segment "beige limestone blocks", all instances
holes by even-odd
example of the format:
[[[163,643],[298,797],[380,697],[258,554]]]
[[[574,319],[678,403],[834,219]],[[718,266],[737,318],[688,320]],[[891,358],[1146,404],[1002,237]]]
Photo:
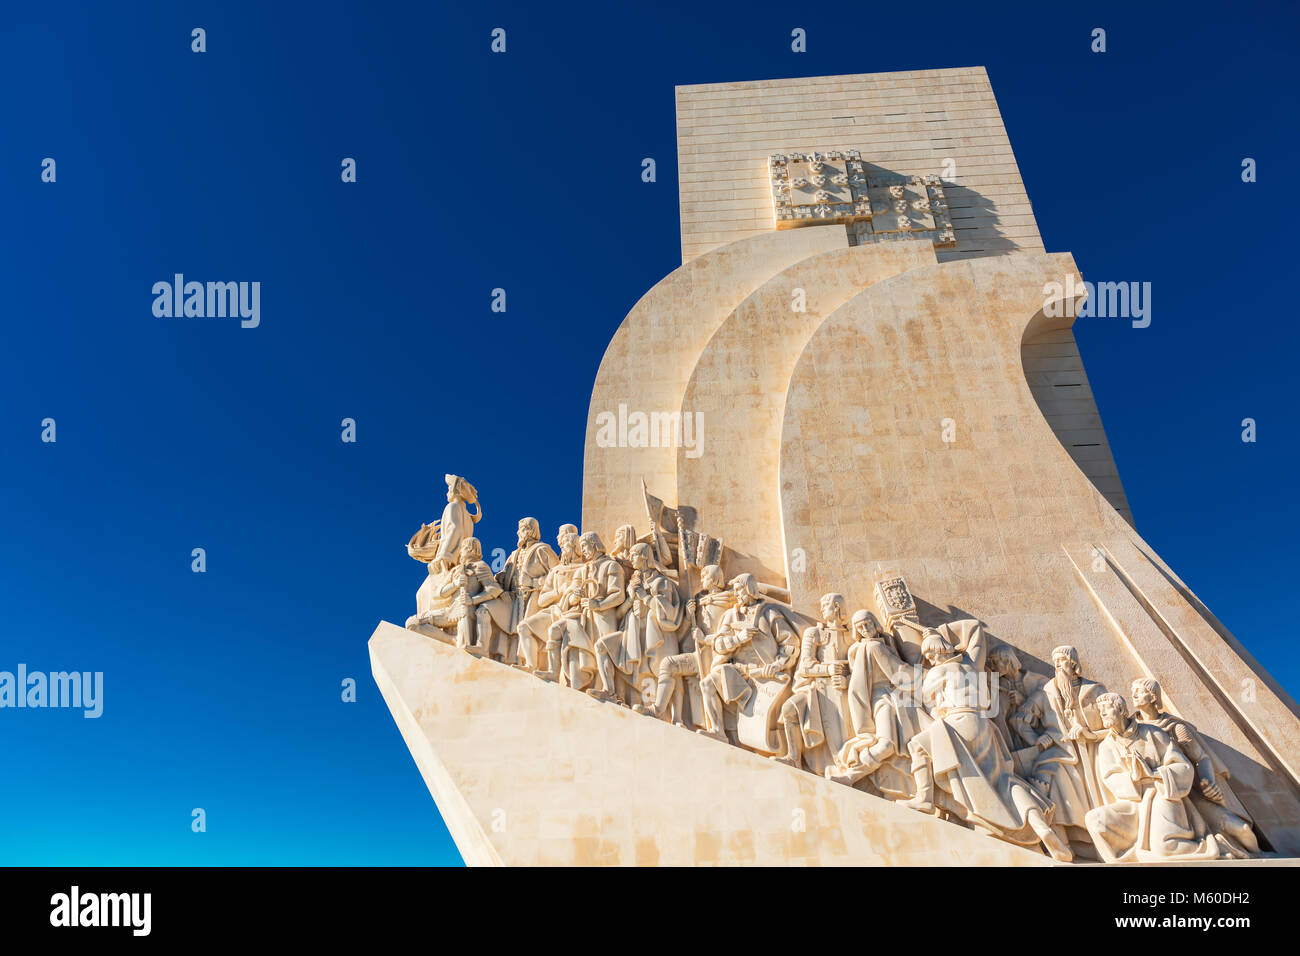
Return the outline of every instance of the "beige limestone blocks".
[[[1093,690],[1126,691],[1136,677],[1159,681],[1168,726],[1194,725],[1245,809],[1278,854],[1300,855],[1300,710],[1136,532],[1067,318],[1049,318],[1049,288],[1080,287],[1071,255],[1045,253],[982,69],[682,87],[678,89],[683,265],[647,292],[617,330],[597,374],[587,426],[581,531],[615,541],[615,529],[632,522],[645,540],[647,503],[641,483],[692,520],[701,542],[724,542],[722,558],[696,562],[684,597],[750,572],[803,623],[794,720],[812,726],[809,701],[834,701],[845,660],[864,666],[864,649],[840,647],[845,617],[866,644],[872,630],[858,610],[875,607],[915,658],[929,639],[928,674],[947,666],[979,679],[999,651],[1014,650],[1018,667],[992,666],[1001,679],[1036,693],[1051,681],[1067,644]],[[1047,857],[659,721],[458,651],[426,636],[382,625],[370,642],[375,675],[462,851],[471,863],[1049,863]],[[855,148],[885,174],[943,177],[957,248],[915,239],[865,246],[842,224],[775,230],[766,162],[771,152]],[[884,760],[903,778],[899,799],[924,791],[908,782],[926,760],[860,737],[849,761],[836,763],[845,780]],[[700,423],[693,446],[668,432],[611,442],[600,421],[630,413]],[[1146,733],[1145,750],[1178,793],[1196,784],[1159,736]],[[1128,722],[1089,717],[1088,773],[1105,733],[1110,767]],[[1012,800],[1037,802],[1022,785],[1046,771],[1032,753],[1018,767]],[[1068,816],[1075,840],[1098,803],[1084,799]],[[1113,790],[1116,820],[1148,785]],[[931,686],[930,717],[942,721],[955,709]],[[990,728],[970,724],[970,743],[981,754]],[[676,551],[655,555],[682,582]],[[847,598],[832,615],[822,597],[836,592]],[[904,593],[911,605],[891,613],[887,598]],[[951,655],[925,628],[952,635]],[[427,581],[417,610],[434,606]],[[956,638],[980,633],[976,652]],[[677,677],[704,676],[677,661]],[[539,631],[533,658],[549,653]]]
[[[798,261],[826,251],[848,247],[844,227],[824,227],[758,235],[709,254],[674,271],[645,294],[619,326],[604,355],[593,390],[587,426],[583,490],[583,527],[610,535],[619,524],[645,515],[639,482],[644,479],[652,491],[675,493],[678,445],[661,441],[658,428],[652,445],[609,444],[600,438],[600,416],[619,413],[621,406],[634,414],[680,415],[687,384],[696,359],[720,324],[764,281]]]
[[[811,608],[826,591],[844,591],[851,607],[865,606],[882,563],[906,575],[931,620],[970,616],[986,621],[992,635],[1027,651],[1026,667],[1046,672],[1050,648],[1067,642],[1079,646],[1086,665],[1104,684],[1121,687],[1138,674],[1157,677],[1167,687],[1172,706],[1218,741],[1251,813],[1282,851],[1297,852],[1300,812],[1296,791],[1297,729],[1294,706],[1163,564],[1070,454],[1030,378],[1026,347],[1069,336],[1069,320],[1045,318],[1044,287],[1076,271],[1068,255],[1016,255],[919,265],[891,274],[816,280],[817,256],[776,271],[721,319],[702,347],[683,391],[683,409],[697,401],[715,413],[705,454],[662,465],[661,487],[675,470],[679,503],[699,507],[702,527],[725,540],[732,556],[774,583],[788,582],[795,608]],[[588,449],[588,473],[599,470],[603,488],[622,480],[626,491],[616,516],[607,496],[584,512],[584,525],[636,520],[639,483],[617,456],[597,460]],[[794,288],[812,289],[810,317],[789,310]],[[880,247],[824,252],[825,260],[882,252]],[[771,443],[776,412],[782,417],[779,451]],[[775,530],[773,500],[779,500],[780,530]],[[623,385],[638,395],[635,376]]]
[[[1078,646],[1087,670],[1108,687],[1124,688],[1135,675],[1157,676],[1182,715],[1220,740],[1235,778],[1249,783],[1251,811],[1264,829],[1291,847],[1300,839],[1295,773],[1299,753],[1294,705],[1196,611],[1196,601],[1075,465],[1048,426],[1025,379],[1020,344],[1057,320],[1044,319],[1043,284],[1074,269],[1068,255],[1017,255],[927,266],[879,283],[847,302],[817,329],[797,362],[787,397],[781,452],[782,517],[787,546],[809,556],[804,573],[791,575],[792,603],[803,607],[829,589],[845,591],[851,607],[868,604],[874,573],[884,564],[899,569],[930,616],[977,617],[997,637],[1042,663],[1062,643]]]
[[[796,360],[818,326],[849,298],[884,278],[935,262],[934,248],[928,240],[837,249],[811,256],[772,276],[725,317],[696,359],[682,402],[682,410],[702,414],[709,432],[709,452],[690,458],[684,449],[677,452],[677,499],[696,508],[702,526],[727,527],[729,541],[737,550],[729,572],[753,571],[762,580],[785,584],[785,548],[779,515],[779,451],[787,388]]]
[[[368,643],[374,677],[460,851],[469,864],[544,865],[1051,865],[1047,856],[967,830],[870,795],[592,698],[391,624],[381,623]]]
[[[963,68],[680,86],[676,90],[682,257],[684,262],[735,240],[774,229],[769,159],[773,154],[858,151],[872,177],[941,177],[956,244],[939,252],[940,261],[1044,249],[988,77],[983,67]]]

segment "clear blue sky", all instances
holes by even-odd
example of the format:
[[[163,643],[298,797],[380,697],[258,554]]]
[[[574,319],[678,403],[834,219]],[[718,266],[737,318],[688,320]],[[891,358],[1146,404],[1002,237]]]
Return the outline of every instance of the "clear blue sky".
[[[589,390],[607,339],[640,295],[679,263],[673,89],[674,84],[986,65],[1048,250],[1073,252],[1086,278],[1153,282],[1152,326],[1081,319],[1076,332],[1140,532],[1288,689],[1300,689],[1292,625],[1297,523],[1294,257],[1290,164],[1300,155],[1294,70],[1300,19],[1294,4],[1103,4],[1075,14],[1056,4],[932,3],[913,9],[750,3],[625,5],[147,2],[8,6],[0,30],[0,252],[5,318],[0,364],[0,668],[104,671],[105,714],[97,721],[66,711],[0,711],[6,785],[0,793],[0,863],[414,864],[460,861],[369,675],[365,642],[378,620],[406,617],[423,570],[403,552],[410,533],[441,510],[444,472],[467,474],[482,492],[486,546],[509,545],[517,517],[533,513],[548,530],[579,517],[583,431]],[[179,271],[194,279],[261,281],[261,326],[153,317],[151,286]],[[508,29],[508,54],[489,53],[490,30]],[[340,183],[341,158],[357,158],[358,183]],[[808,30],[808,53],[789,52],[791,28]],[[508,313],[489,312],[492,288],[508,289]],[[640,182],[644,156],[658,159],[658,183]],[[1108,53],[1090,53],[1090,31],[1107,29]],[[343,417],[357,420],[358,443],[339,441]],[[340,702],[343,678],[358,680],[358,703]],[[207,573],[190,572],[192,548],[207,549]],[[1258,443],[1239,440],[1244,417],[1258,421]],[[1245,156],[1258,160],[1258,183],[1240,181]],[[190,52],[194,26],[207,29],[207,53]],[[57,160],[57,183],[40,182],[42,158]],[[57,444],[40,442],[42,419],[57,420]],[[207,810],[207,833],[190,832],[192,808]]]

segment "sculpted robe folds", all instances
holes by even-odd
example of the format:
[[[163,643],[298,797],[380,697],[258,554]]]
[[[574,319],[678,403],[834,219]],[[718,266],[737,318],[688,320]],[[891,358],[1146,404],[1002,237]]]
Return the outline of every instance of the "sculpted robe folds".
[[[879,637],[855,643],[848,651],[850,674],[848,697],[851,721],[858,734],[870,734],[873,738],[891,741],[895,753],[905,754],[908,742],[921,728],[929,723],[929,718],[916,707],[901,700],[895,685],[901,683],[904,693],[909,689],[915,668],[905,662],[894,646],[891,637]]]
[[[581,563],[574,562],[569,564],[557,563],[551,568],[535,598],[536,611],[524,618],[521,629],[529,632],[539,639],[548,639],[551,626],[562,618],[564,609],[570,611],[572,616],[578,616],[572,609],[562,607],[565,595],[581,574],[583,567]]]
[[[558,649],[563,636],[563,604],[568,596],[568,589],[583,567],[580,563],[570,561],[566,563],[554,563],[537,589],[524,603],[516,597],[513,613],[518,615],[520,603],[527,609],[530,605],[534,610],[518,620],[517,630],[518,650],[524,666],[531,670],[537,670],[542,649],[549,646]],[[559,658],[551,659],[548,652],[548,665],[560,671]],[[576,617],[577,613],[570,608],[570,612]]]
[[[1065,694],[1054,678],[1032,695],[1024,707],[1041,719],[1041,732],[1050,738],[1050,745],[1036,757],[1032,773],[1048,782],[1050,798],[1056,807],[1055,821],[1058,825],[1083,827],[1085,814],[1101,800],[1096,775],[1096,738],[1101,736],[1102,726],[1095,700],[1106,691],[1102,685],[1086,680],[1077,680]],[[1074,741],[1068,736],[1071,725],[1081,729]]]
[[[603,643],[615,666],[622,672],[636,677],[631,668],[639,663],[638,670],[654,676],[662,658],[678,653],[678,634],[685,619],[685,606],[675,583],[657,571],[633,572],[628,588],[628,604],[621,638],[614,636],[605,638]],[[633,587],[642,590],[646,599],[639,616],[631,605]]]
[[[472,535],[474,521],[463,501],[457,500],[446,503],[439,525],[438,549],[434,558],[430,564],[431,568],[446,568],[458,563],[460,545],[463,539]]]
[[[576,627],[571,625],[567,628],[568,635],[564,652],[567,661],[584,673],[595,673],[595,646],[603,638],[619,630],[618,614],[625,597],[625,579],[622,564],[607,555],[602,554],[584,564],[577,581],[583,597],[589,598],[590,610],[582,612]],[[582,687],[586,681],[576,682],[572,686]]]
[[[511,594],[513,604],[510,631],[515,631],[520,621],[537,613],[540,589],[558,559],[551,547],[544,542],[533,542],[521,551],[517,549],[511,554],[498,576],[498,582],[505,591]]]
[[[821,774],[844,744],[853,734],[848,701],[848,673],[844,674],[844,689],[838,690],[833,687],[831,663],[846,661],[851,637],[848,627],[829,627],[822,624],[807,628],[802,639],[800,656],[796,669],[790,704],[797,714],[803,741],[803,759],[814,773]]]
[[[696,605],[695,620],[684,615],[682,628],[678,633],[678,655],[663,655],[661,661],[668,669],[661,672],[656,664],[655,673],[660,676],[660,686],[656,695],[656,709],[666,713],[668,704],[672,702],[677,719],[690,726],[702,728],[706,726],[705,710],[699,680],[710,672],[712,661],[712,648],[705,636],[718,633],[724,613],[735,604],[732,592],[717,586],[696,592],[694,599]]]
[[[1014,772],[1012,760],[1001,735],[980,699],[979,686],[984,670],[986,650],[983,629],[973,621],[948,625],[955,629],[962,625],[973,625],[965,629],[969,636],[958,657],[928,669],[922,685],[922,698],[934,722],[914,738],[911,747],[928,753],[936,785],[951,795],[962,808],[968,822],[1022,845],[1036,845],[1040,839],[1028,824],[1027,811],[1035,808],[1050,818],[1050,805]]]
[[[1161,712],[1152,723],[1169,735],[1179,749],[1197,771],[1197,782],[1206,781],[1215,785],[1218,789],[1222,802],[1212,800],[1203,793],[1199,786],[1193,785],[1189,798],[1193,829],[1197,829],[1196,813],[1217,835],[1219,840],[1230,848],[1234,855],[1247,856],[1259,852],[1258,841],[1253,832],[1251,817],[1230,784],[1230,772],[1193,725],[1166,712]]]
[[[1152,724],[1134,723],[1129,735],[1109,732],[1098,746],[1097,760],[1103,803],[1086,814],[1086,826],[1104,862],[1150,861],[1174,858],[1215,858],[1220,854],[1216,839],[1194,832],[1185,802],[1195,780],[1195,769],[1166,733]]]
[[[771,605],[757,604],[746,607],[733,607],[724,613],[720,630],[723,635],[734,635],[739,642],[731,649],[721,649],[715,641],[716,654],[711,674],[722,700],[728,704],[742,706],[748,701],[754,689],[749,680],[749,671],[774,662],[783,648],[791,652],[795,643],[789,624]]]
[[[778,753],[785,745],[774,732],[781,705],[789,696],[790,684],[787,672],[772,678],[759,677],[755,672],[766,665],[776,663],[788,666],[789,658],[797,652],[797,637],[790,623],[774,605],[760,602],[746,607],[732,607],[724,613],[718,637],[714,644],[716,654],[707,681],[709,689],[705,694],[705,705],[714,728],[721,726],[723,716],[720,705],[725,704],[735,708],[736,733],[741,744],[762,753]],[[728,648],[722,647],[724,640],[736,643]]]
[[[843,782],[853,785],[864,777],[869,777],[869,789],[891,799],[908,799],[916,792],[908,758],[908,746],[912,738],[931,723],[931,718],[919,704],[918,684],[921,670],[903,659],[895,635],[887,634],[856,642],[848,651],[850,672],[848,694],[849,719],[855,733],[835,755],[835,766]]]

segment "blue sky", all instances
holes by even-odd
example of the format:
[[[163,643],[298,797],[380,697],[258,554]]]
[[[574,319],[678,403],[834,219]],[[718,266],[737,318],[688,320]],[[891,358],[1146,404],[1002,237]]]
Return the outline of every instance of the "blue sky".
[[[7,784],[0,793],[0,864],[458,864],[459,858],[369,676],[365,642],[379,619],[404,619],[423,571],[403,551],[411,531],[440,512],[445,471],[469,475],[487,506],[480,532],[488,548],[510,544],[517,516],[533,513],[547,530],[579,517],[583,429],[591,383],[609,335],[644,291],[679,264],[673,89],[677,84],[979,65],[987,67],[1048,250],[1073,252],[1085,278],[1153,283],[1152,326],[1082,319],[1075,329],[1140,532],[1293,694],[1300,672],[1289,629],[1297,534],[1292,227],[1286,169],[1300,151],[1293,66],[1299,17],[1295,4],[1098,4],[1079,14],[1048,4],[929,4],[912,12],[773,4],[602,6],[145,2],[11,6],[0,21],[0,273],[4,279],[4,347],[0,351],[0,668],[104,671],[105,715],[92,721],[73,711],[0,711]],[[180,272],[196,280],[260,280],[262,324],[154,318],[152,284]],[[489,32],[507,28],[508,54],[492,56]],[[358,183],[340,183],[341,158],[357,158]],[[658,159],[658,183],[640,182],[644,156]],[[808,30],[808,53],[789,51],[794,26]],[[1240,181],[1242,157],[1258,160],[1258,183]],[[1090,32],[1107,29],[1107,53],[1090,53]],[[206,548],[207,573],[190,572],[192,548]],[[344,677],[358,680],[358,702],[339,700]],[[356,419],[358,442],[340,442],[342,418]],[[207,53],[190,52],[193,27],[207,30]],[[507,289],[508,312],[488,310],[495,287]],[[207,833],[190,832],[192,808],[206,809]],[[57,182],[40,182],[42,158],[56,158]],[[42,419],[57,420],[57,443],[40,442]],[[1244,417],[1258,421],[1258,442],[1240,441]],[[531,427],[542,396],[545,427]]]

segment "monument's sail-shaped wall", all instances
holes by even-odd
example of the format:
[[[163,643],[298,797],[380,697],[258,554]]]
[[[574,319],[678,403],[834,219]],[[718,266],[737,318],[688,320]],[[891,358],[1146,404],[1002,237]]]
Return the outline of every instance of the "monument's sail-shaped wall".
[[[1260,814],[1300,826],[1300,731],[1294,706],[1137,534],[1067,318],[1046,319],[1044,285],[1080,277],[1069,255],[1047,255],[986,72],[976,68],[684,86],[676,92],[683,267],[646,295],[620,326],[598,373],[589,413],[582,526],[607,531],[642,514],[640,479],[663,498],[695,509],[700,526],[725,542],[737,568],[790,588],[795,606],[811,608],[824,591],[845,591],[852,606],[868,606],[873,570],[883,565],[905,573],[918,596],[986,620],[993,632],[1047,661],[1053,646],[1073,642],[1103,682],[1118,688],[1136,674],[1158,672],[1184,715],[1216,732],[1260,797]],[[778,230],[774,221],[770,155],[854,149],[874,172],[941,177],[956,245],[937,249],[926,239],[862,243],[852,227],[838,224]],[[621,404],[631,409],[703,413],[705,448],[600,448],[596,416]],[[684,344],[671,374],[657,365],[653,382],[637,376],[639,347],[667,340]],[[736,256],[747,265],[744,281],[734,282],[721,264]],[[689,269],[691,290],[665,303],[659,287],[680,288]],[[943,420],[952,420],[958,440],[943,441]]]
[[[1202,852],[1220,832],[1223,853],[1300,855],[1300,710],[1136,532],[1071,331],[1081,279],[1069,252],[1046,252],[983,68],[679,87],[677,109],[683,264],[644,295],[614,334],[596,377],[587,425],[581,530],[610,540],[630,522],[648,544],[602,553],[594,536],[538,576],[578,575],[571,620],[555,611],[550,642],[518,625],[536,592],[501,579],[520,613],[479,611],[476,626],[437,606],[437,593],[469,595],[473,585],[434,562],[407,631],[382,624],[370,642],[375,675],[462,851],[474,863],[1041,863],[1071,856],[1045,829],[1048,820],[1080,852],[1140,859]],[[995,718],[1015,770],[979,771],[1045,814],[992,826],[1002,842],[893,803],[943,769],[942,758],[905,743],[873,765],[850,745],[878,742],[880,716],[837,703],[816,720],[844,717],[851,754],[827,750],[834,728],[807,728],[810,686],[835,697],[832,643],[847,631],[842,609],[877,609],[907,662],[1001,674],[1027,709]],[[652,662],[646,605],[657,592],[662,626],[684,597],[726,590],[700,578],[716,562],[728,576],[752,573],[763,594],[740,582],[734,600],[761,613],[708,625],[779,648],[773,676],[763,659],[734,679],[747,682],[704,720],[699,689],[724,678],[701,657]],[[1202,788],[1168,803],[1188,818],[1147,823],[1166,835],[1165,845],[1108,850],[1097,842],[1098,814],[1126,798],[1100,789],[1071,807],[1052,749],[1078,754],[1076,784],[1094,790],[1125,719],[1102,684],[1146,710],[1138,737],[1171,785]],[[431,641],[410,629],[469,647],[474,626],[487,635],[485,655],[514,659],[516,642],[537,654],[593,639],[593,665],[564,673],[567,689]],[[574,692],[585,684],[600,700],[630,681],[650,713],[668,717],[663,691],[685,679],[687,725],[757,752],[748,753]],[[629,587],[620,630],[600,611],[602,567]],[[1074,708],[1081,742],[1051,744],[1051,711]],[[918,725],[961,711],[926,696],[912,740],[930,740]],[[759,699],[772,706],[756,738],[741,711]],[[971,794],[937,811],[976,820]],[[904,783],[853,783],[894,768]],[[870,644],[872,625],[854,617],[858,649]],[[667,549],[672,515],[692,530]],[[515,575],[535,549],[522,531]],[[988,646],[1014,650],[1018,663],[988,657]],[[849,651],[853,681],[872,670]],[[663,573],[690,590],[673,600]],[[628,420],[656,422],[629,439]],[[502,654],[492,652],[495,626],[505,635]],[[1163,751],[1178,734],[1185,758]],[[436,539],[412,554],[429,561]]]
[[[623,449],[602,455],[596,442],[597,416],[623,405],[648,412],[701,410],[686,400],[685,387],[696,360],[655,362],[652,369],[644,368],[639,358],[664,342],[685,351],[714,333],[756,287],[802,258],[859,243],[853,227],[813,228],[828,235],[813,239],[798,229],[776,234],[768,157],[796,150],[857,150],[872,173],[941,177],[956,245],[931,251],[939,262],[1044,250],[1043,244],[985,69],[971,68],[682,86],[676,92],[683,267],[646,294],[621,325],[609,347],[593,389],[584,480],[584,522],[603,530],[639,512],[639,476],[661,495],[673,496],[680,470],[672,448]],[[1060,443],[1113,507],[1131,523],[1129,508],[1076,347],[1067,331],[1061,340],[1026,342],[1027,377]],[[732,319],[747,325],[799,321],[788,295],[780,302],[747,303],[746,314]],[[802,288],[824,299],[839,268],[827,260]],[[785,394],[784,370],[753,363],[769,394]],[[771,567],[762,542],[755,542],[759,566]],[[744,264],[744,278],[726,276],[736,258]],[[725,334],[711,348],[723,353],[734,345]],[[708,365],[718,358],[697,348],[698,362]],[[635,401],[628,381],[639,375]],[[702,482],[686,478],[691,493]],[[761,248],[739,242],[764,241]]]

